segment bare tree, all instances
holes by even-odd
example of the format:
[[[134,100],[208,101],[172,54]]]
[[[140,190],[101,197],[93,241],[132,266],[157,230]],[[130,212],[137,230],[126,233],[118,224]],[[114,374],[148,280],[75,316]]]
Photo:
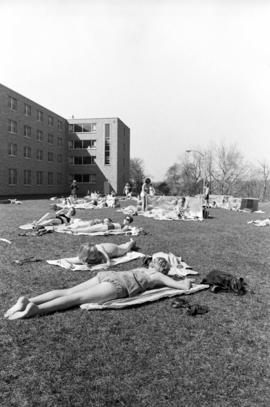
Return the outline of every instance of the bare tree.
[[[131,158],[130,161],[130,180],[132,184],[133,188],[135,192],[139,193],[145,177],[145,173],[144,164],[143,160],[137,157],[135,158]]]
[[[223,143],[215,149],[214,155],[213,166],[212,170],[211,175],[214,181],[215,185],[216,192],[222,194],[227,194],[231,195],[235,193],[237,185],[245,174],[247,169],[242,156],[236,145],[231,145],[227,148]]]
[[[260,168],[259,169],[261,176],[262,174],[263,187],[261,197],[261,198],[264,202],[267,198],[268,181],[270,173],[270,168],[269,163],[265,160],[259,163]]]

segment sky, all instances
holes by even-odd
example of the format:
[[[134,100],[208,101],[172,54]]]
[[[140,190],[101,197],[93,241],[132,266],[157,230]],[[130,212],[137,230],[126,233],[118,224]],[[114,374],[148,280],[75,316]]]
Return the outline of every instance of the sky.
[[[264,0],[68,0],[0,0],[0,29],[1,47],[0,82],[21,94],[66,118],[85,118],[118,117],[131,129],[131,158],[139,157],[144,161],[146,173],[155,181],[162,181],[167,170],[172,165],[189,149],[204,151],[215,144],[236,145],[246,159],[255,164],[266,160],[270,162],[270,23],[270,1]]]

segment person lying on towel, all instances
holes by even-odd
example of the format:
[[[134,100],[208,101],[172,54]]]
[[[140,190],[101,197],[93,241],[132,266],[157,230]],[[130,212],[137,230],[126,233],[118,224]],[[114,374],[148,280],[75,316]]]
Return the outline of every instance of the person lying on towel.
[[[111,265],[111,259],[123,256],[129,252],[136,247],[136,243],[132,238],[129,241],[123,244],[117,245],[118,244],[108,242],[94,245],[89,244],[89,243],[81,245],[79,251],[78,256],[73,258],[69,258],[68,261],[72,266],[78,264],[86,264],[91,267],[95,265],[105,263],[106,268]]]
[[[51,226],[64,224],[68,224],[70,223],[73,216],[75,216],[76,212],[75,208],[74,207],[66,208],[61,209],[57,211],[57,205],[56,205],[51,208],[56,211],[55,214],[47,213],[38,220],[33,222],[33,229],[37,230],[37,229],[46,227],[47,226]]]
[[[70,308],[86,303],[103,303],[111,300],[128,297],[133,297],[149,289],[160,287],[167,287],[184,290],[189,290],[192,285],[192,280],[188,279],[177,281],[167,275],[169,271],[170,267],[167,261],[163,258],[155,258],[149,265],[148,269],[143,267],[134,269],[129,271],[110,271],[100,272],[94,277],[80,284],[68,289],[61,289],[48,292],[32,298],[20,297],[14,306],[13,306],[5,313],[4,317],[12,320],[31,317],[42,314],[46,314],[57,311],[61,311]]]
[[[128,231],[130,225],[133,221],[133,220],[132,216],[128,215],[124,218],[122,225],[119,223],[114,223],[111,218],[104,218],[104,220],[99,223],[94,222],[94,225],[92,221],[86,221],[81,223],[68,225],[64,230],[71,231],[74,233],[83,233],[88,234],[100,232],[104,232],[105,233],[110,231],[111,230],[120,230],[124,232]]]

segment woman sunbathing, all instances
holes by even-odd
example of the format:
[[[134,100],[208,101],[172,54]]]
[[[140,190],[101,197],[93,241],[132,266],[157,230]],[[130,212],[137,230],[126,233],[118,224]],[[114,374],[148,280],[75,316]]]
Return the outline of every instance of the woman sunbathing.
[[[93,278],[71,288],[67,289],[54,290],[32,298],[20,297],[14,306],[5,313],[4,317],[12,320],[36,316],[42,314],[46,314],[57,311],[61,311],[70,308],[86,303],[104,303],[111,300],[128,297],[133,297],[149,289],[160,287],[167,287],[184,290],[190,289],[192,285],[192,280],[188,279],[177,281],[167,275],[170,267],[166,260],[162,258],[157,258],[150,264],[148,269],[143,267],[134,269],[129,271],[120,271],[116,272],[112,271],[100,272]]]
[[[86,264],[92,266],[99,264],[105,263],[105,266],[108,267],[111,265],[111,259],[123,256],[136,247],[136,242],[132,239],[129,241],[120,245],[113,243],[104,243],[93,245],[88,243],[81,246],[79,250],[78,256],[73,258],[69,258],[68,261],[71,265],[71,266],[79,264]]]
[[[92,221],[88,221],[77,224],[73,224],[69,226],[65,227],[67,231],[71,231],[74,233],[85,233],[89,234],[99,232],[103,232],[105,233],[110,231],[111,230],[120,230],[124,232],[128,231],[129,229],[130,224],[133,222],[133,218],[131,216],[127,215],[124,219],[122,225],[119,223],[115,223],[109,218],[104,218],[104,220],[99,223],[92,224]]]
[[[38,229],[47,226],[59,225],[64,224],[68,224],[71,222],[71,218],[76,214],[76,211],[74,207],[69,207],[71,208],[64,208],[59,210],[54,213],[56,214],[47,213],[38,220],[33,222],[33,229]],[[56,210],[58,206],[54,205],[52,209]]]

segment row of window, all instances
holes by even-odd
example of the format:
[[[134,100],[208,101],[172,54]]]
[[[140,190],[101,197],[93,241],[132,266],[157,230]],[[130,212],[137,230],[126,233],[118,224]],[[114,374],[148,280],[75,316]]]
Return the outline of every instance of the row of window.
[[[91,165],[96,164],[96,156],[92,156],[88,155],[86,156],[75,156],[69,157],[69,164],[72,165]]]
[[[13,134],[17,134],[18,132],[17,122],[13,120],[8,120],[8,131]],[[24,127],[24,136],[28,138],[30,138],[32,134],[32,129],[30,126],[26,125]],[[43,131],[39,130],[37,130],[36,133],[36,138],[38,141],[42,141],[44,140],[44,136]],[[47,139],[48,143],[53,144],[54,142],[54,135],[49,133],[47,137]],[[59,146],[63,146],[63,138],[59,136],[57,138],[57,145]]]
[[[96,184],[97,177],[96,174],[70,174],[69,176],[71,180],[75,180],[74,179],[79,183]]]
[[[105,165],[106,165],[110,164],[110,124],[105,124],[105,162],[104,160]]]
[[[17,111],[18,109],[18,103],[17,99],[9,95],[8,100],[8,104],[9,108],[13,111]],[[32,107],[30,104],[24,103],[24,112],[25,116],[32,116]],[[37,110],[37,119],[40,123],[44,121],[44,112],[41,110]],[[48,115],[48,125],[53,127],[54,123],[54,117],[50,115]],[[63,123],[62,121],[58,119],[57,124],[60,131],[63,129]]]
[[[18,155],[18,148],[17,144],[13,143],[9,143],[8,146],[8,153],[9,155],[14,157]],[[32,148],[29,146],[24,146],[23,151],[23,153],[24,157],[29,159],[32,158]],[[43,150],[37,149],[36,152],[36,159],[41,161],[44,158],[44,154]],[[53,152],[49,152],[47,153],[48,161],[53,162],[54,160],[54,154]],[[57,160],[58,164],[63,162],[63,155],[61,154],[57,154]]]
[[[69,133],[76,133],[91,132],[95,132],[96,130],[96,123],[81,123],[77,124],[69,124]]]
[[[45,173],[42,171],[36,171],[36,173],[35,173],[30,170],[24,170],[23,173],[23,184],[26,185],[33,185],[34,177],[35,175],[35,185],[50,185],[54,185],[56,179],[57,185],[63,184],[63,174],[61,173],[54,174],[53,172],[47,172],[45,178]],[[13,168],[9,169],[8,170],[8,184],[11,185],[17,185],[18,183],[18,170]],[[46,180],[46,184],[45,183]]]
[[[85,149],[83,148],[90,149],[96,149],[96,140],[94,139],[91,139],[87,140],[70,140],[68,143],[69,149]]]

